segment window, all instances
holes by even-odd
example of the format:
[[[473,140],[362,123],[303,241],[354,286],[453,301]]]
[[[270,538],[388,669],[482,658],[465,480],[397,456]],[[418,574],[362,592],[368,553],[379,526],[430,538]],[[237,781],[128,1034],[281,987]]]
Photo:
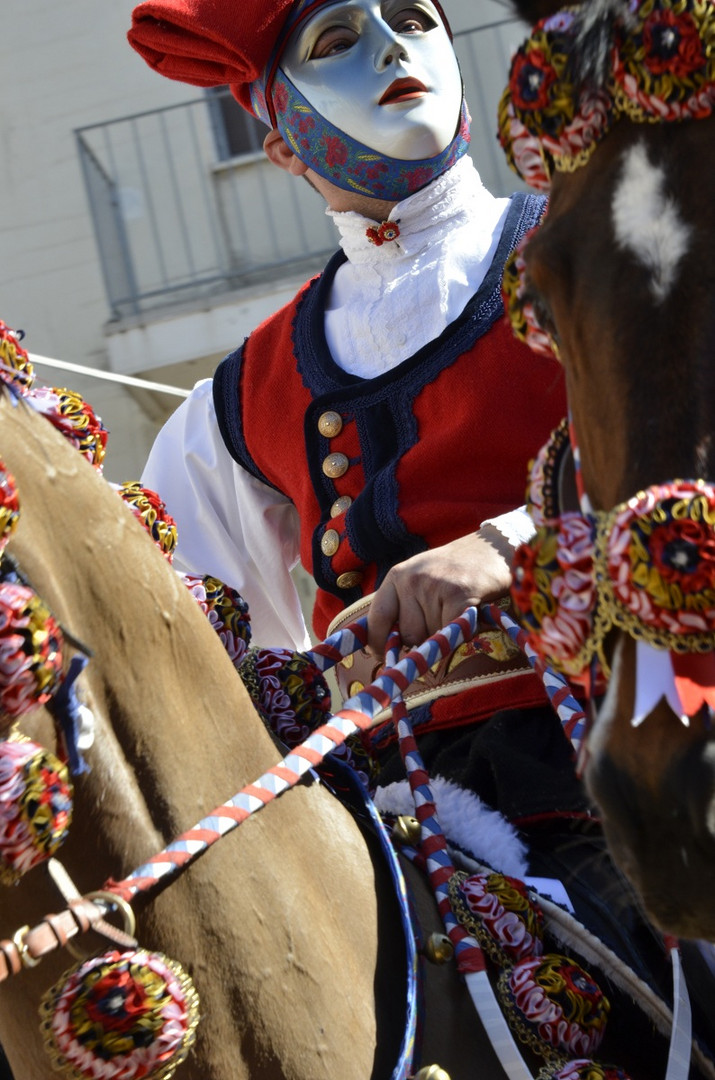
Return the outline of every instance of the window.
[[[243,109],[233,97],[228,86],[207,89],[207,98],[218,159],[224,161],[233,157],[261,151],[266,131],[265,125]]]

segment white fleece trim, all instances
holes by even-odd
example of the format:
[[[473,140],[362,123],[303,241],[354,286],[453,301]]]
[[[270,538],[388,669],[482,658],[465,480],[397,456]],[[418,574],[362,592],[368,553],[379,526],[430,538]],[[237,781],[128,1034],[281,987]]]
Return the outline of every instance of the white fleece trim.
[[[477,860],[504,874],[522,878],[528,873],[527,848],[515,829],[501,814],[485,805],[477,795],[440,776],[433,776],[430,782],[440,824],[447,840]],[[414,801],[407,780],[401,780],[377,789],[373,801],[380,812],[398,815],[415,815]]]

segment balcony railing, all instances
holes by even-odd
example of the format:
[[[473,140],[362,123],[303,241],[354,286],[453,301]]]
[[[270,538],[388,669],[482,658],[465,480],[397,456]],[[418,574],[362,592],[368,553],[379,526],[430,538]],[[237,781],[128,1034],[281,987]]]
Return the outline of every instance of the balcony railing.
[[[242,111],[225,90],[163,109],[144,112],[80,129],[75,132],[112,318],[117,320],[183,301],[202,300],[319,263],[336,247],[336,231],[324,212],[323,199],[307,185],[268,164],[260,147],[265,129]],[[487,187],[498,195],[520,186],[506,165],[495,137],[497,103],[506,78],[510,53],[523,34],[519,24],[509,19],[457,33],[455,40],[473,120],[471,152]]]

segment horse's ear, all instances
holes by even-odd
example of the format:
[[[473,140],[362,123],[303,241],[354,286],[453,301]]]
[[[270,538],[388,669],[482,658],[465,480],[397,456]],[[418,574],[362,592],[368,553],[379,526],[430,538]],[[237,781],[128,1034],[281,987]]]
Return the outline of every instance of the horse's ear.
[[[564,6],[564,0],[511,0],[512,7],[516,15],[522,20],[532,26],[541,20],[553,14]]]

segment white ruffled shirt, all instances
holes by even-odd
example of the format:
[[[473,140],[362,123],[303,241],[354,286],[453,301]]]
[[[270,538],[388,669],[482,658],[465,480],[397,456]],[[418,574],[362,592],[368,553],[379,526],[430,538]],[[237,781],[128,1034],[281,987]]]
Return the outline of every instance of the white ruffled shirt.
[[[347,372],[368,379],[393,368],[438,336],[461,312],[484,279],[501,235],[510,200],[494,198],[484,187],[470,158],[464,155],[447,173],[394,207],[389,219],[399,225],[399,237],[378,247],[368,240],[366,230],[376,223],[354,212],[325,211],[336,223],[347,259],[336,274],[326,313],[326,336],[333,359]],[[214,575],[236,589],[249,604],[254,645],[306,649],[309,639],[291,572],[299,558],[300,521],[293,503],[249,474],[231,458],[220,436],[213,403],[211,379],[199,382],[158,434],[142,477],[142,484],[158,492],[176,521],[179,539],[173,565],[184,572]],[[532,530],[522,511],[516,511],[492,521],[513,543],[524,539]]]

